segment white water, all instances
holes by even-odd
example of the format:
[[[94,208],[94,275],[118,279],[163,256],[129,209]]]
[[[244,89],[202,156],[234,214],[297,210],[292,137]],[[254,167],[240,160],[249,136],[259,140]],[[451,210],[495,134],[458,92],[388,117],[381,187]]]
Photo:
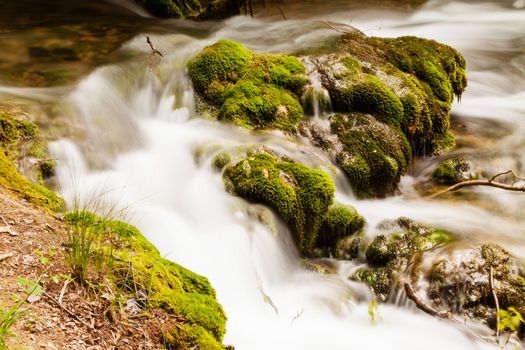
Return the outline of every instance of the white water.
[[[243,130],[194,117],[191,86],[184,72],[184,62],[202,47],[221,38],[239,40],[254,50],[291,52],[309,48],[338,35],[316,19],[264,22],[247,18],[235,18],[225,22],[210,38],[198,39],[172,32],[152,37],[161,51],[168,54],[150,74],[143,60],[97,70],[78,85],[67,100],[74,116],[86,124],[87,142],[77,144],[64,139],[51,145],[51,150],[59,160],[58,174],[62,195],[70,202],[89,200],[101,193],[107,203],[116,203],[128,214],[128,218],[168,257],[210,279],[229,318],[225,342],[239,349],[421,349],[480,349],[488,346],[476,342],[451,325],[431,318],[411,308],[379,305],[381,320],[375,325],[370,324],[367,308],[370,295],[364,286],[349,282],[344,275],[324,276],[303,269],[287,233],[281,229],[277,237],[266,227],[249,218],[246,203],[225,193],[220,175],[210,167],[212,154],[222,148],[261,142],[314,166],[327,161],[319,151],[280,135],[254,136]],[[488,118],[511,124],[516,131],[497,143],[497,151],[484,158],[482,163],[488,171],[498,171],[524,164],[525,101],[523,97],[525,69],[525,15],[518,5],[485,2],[481,3],[431,2],[412,15],[363,10],[323,15],[327,19],[356,26],[362,29],[375,28],[366,33],[381,36],[415,35],[437,39],[455,46],[468,58],[470,82],[461,104],[454,106],[454,112],[476,127],[478,120]],[[340,187],[337,200],[352,203],[367,218],[370,235],[376,223],[386,218],[405,216],[452,229],[471,242],[497,238],[521,257],[525,244],[523,222],[520,211],[523,200],[514,195],[486,190],[487,194],[509,207],[510,216],[502,217],[478,207],[410,199],[412,178],[407,177],[402,185],[406,196],[377,201],[358,201]],[[148,50],[141,35],[128,43],[125,50]],[[263,295],[270,298],[277,311]]]

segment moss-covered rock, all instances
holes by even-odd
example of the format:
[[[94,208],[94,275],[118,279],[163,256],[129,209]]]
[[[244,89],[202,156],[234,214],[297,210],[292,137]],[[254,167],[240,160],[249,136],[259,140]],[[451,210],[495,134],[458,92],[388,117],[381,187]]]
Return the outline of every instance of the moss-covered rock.
[[[275,128],[288,132],[295,132],[297,123],[303,118],[303,110],[299,99],[307,82],[304,66],[295,57],[283,55],[259,54],[253,53],[240,44],[229,40],[222,40],[207,47],[188,64],[189,72],[196,91],[201,96],[218,111],[217,115],[218,119],[232,122],[249,129]]]
[[[394,222],[386,222],[382,224],[383,228],[389,234],[378,234],[365,250],[366,261],[370,267],[360,269],[353,275],[353,279],[365,282],[369,285],[380,300],[385,300],[392,290],[396,290],[401,287],[400,276],[404,273],[410,273],[411,277],[417,276],[417,269],[413,268],[412,271],[408,271],[409,262],[416,260],[419,255],[425,251],[433,248],[440,244],[447,243],[454,239],[453,235],[447,231],[418,224],[411,220],[406,218],[400,218]]]
[[[133,226],[123,222],[103,219],[89,212],[80,211],[68,213],[63,217],[69,225],[82,225],[98,232],[97,243],[94,248],[93,255],[103,254],[110,244],[111,264],[107,278],[118,293],[127,298],[139,295],[145,298],[145,308],[161,308],[165,310],[176,319],[177,325],[161,334],[168,349],[189,349],[197,346],[204,349],[222,349],[222,341],[225,331],[226,317],[221,305],[217,302],[215,292],[207,279],[169,260],[162,258],[156,248]]]
[[[453,159],[448,159],[441,162],[432,172],[430,177],[432,181],[438,184],[447,185],[453,185],[459,182],[467,180],[471,177],[470,170],[470,163],[460,158],[455,158]]]
[[[465,61],[457,51],[446,45],[430,40],[415,37],[383,38],[367,37],[360,32],[343,35],[338,42],[339,53],[317,58],[317,66],[325,86],[330,91],[336,110],[343,112],[360,112],[372,114],[379,120],[401,130],[410,143],[414,154],[429,154],[437,152],[452,145],[453,139],[449,132],[449,118],[450,106],[454,96],[460,97],[466,86]]]
[[[325,215],[319,231],[316,246],[323,248],[335,248],[341,239],[353,235],[362,229],[365,224],[364,218],[359,214],[355,208],[339,204],[335,204],[328,208],[328,210]]]
[[[393,194],[397,188],[401,175],[405,173],[410,159],[410,150],[405,138],[395,129],[388,125],[379,121],[372,116],[360,113],[352,113],[350,114],[336,114],[330,117],[330,126],[312,123],[313,122],[303,123],[301,131],[304,135],[310,138],[314,144],[328,152],[333,160],[344,170],[349,179],[355,194],[359,198],[382,197]]]
[[[38,184],[32,182],[19,173],[15,165],[14,160],[18,158],[20,148],[23,143],[29,142],[33,142],[38,135],[38,131],[37,127],[34,123],[16,118],[4,112],[0,112],[0,184],[16,193],[27,200],[39,206],[51,211],[56,211],[63,208],[64,204],[63,200],[53,192]],[[34,169],[38,171],[42,169]],[[50,170],[46,168],[43,170]]]
[[[351,207],[332,206],[335,189],[333,182],[327,174],[321,170],[313,169],[289,159],[281,157],[270,150],[259,152],[226,167],[224,171],[224,178],[228,189],[235,194],[253,202],[267,205],[278,213],[281,219],[287,224],[295,239],[299,250],[302,254],[309,255],[316,246],[332,245],[342,235],[355,233],[363,224],[363,218]]]

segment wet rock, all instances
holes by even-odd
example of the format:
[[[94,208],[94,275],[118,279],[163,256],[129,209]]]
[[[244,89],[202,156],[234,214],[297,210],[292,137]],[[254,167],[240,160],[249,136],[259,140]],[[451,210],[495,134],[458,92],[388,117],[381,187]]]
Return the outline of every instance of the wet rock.
[[[434,262],[428,274],[429,285],[427,291],[428,296],[434,303],[442,308],[449,309],[455,312],[463,312],[472,317],[490,321],[490,317],[495,314],[495,303],[489,285],[490,268],[492,267],[494,278],[494,289],[498,298],[501,310],[513,307],[520,309],[525,306],[525,280],[524,275],[518,262],[511,254],[501,247],[495,244],[485,244],[473,249],[454,252]]]
[[[447,185],[453,185],[459,182],[465,181],[470,179],[475,176],[471,171],[471,163],[461,158],[455,158],[453,159],[448,159],[441,162],[433,171],[430,176],[432,181],[438,184]]]
[[[381,232],[365,249],[366,260],[368,267],[357,270],[351,278],[368,284],[380,300],[385,300],[392,291],[402,287],[401,279],[405,274],[412,279],[417,279],[421,254],[442,244],[450,242],[454,239],[453,235],[448,231],[419,224],[407,218],[402,217],[397,220],[383,222],[378,228]]]

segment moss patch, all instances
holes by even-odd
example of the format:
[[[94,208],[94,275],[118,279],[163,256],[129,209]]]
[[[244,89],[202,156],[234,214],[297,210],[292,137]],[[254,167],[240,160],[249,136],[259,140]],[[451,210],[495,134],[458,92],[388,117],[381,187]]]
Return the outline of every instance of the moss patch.
[[[364,218],[359,214],[355,208],[348,206],[337,204],[331,206],[326,213],[320,228],[317,240],[317,247],[328,247],[333,249],[342,238],[353,235],[363,228],[365,224]]]
[[[51,211],[56,211],[63,208],[64,204],[62,199],[54,193],[42,186],[33,183],[19,173],[12,159],[16,157],[21,143],[35,139],[38,135],[38,130],[36,125],[28,121],[17,119],[6,113],[0,112],[0,184],[18,194],[23,198],[39,206]],[[49,170],[47,167],[42,170]],[[12,157],[7,156],[11,153]]]
[[[357,113],[349,115],[337,114],[331,118],[331,132],[336,134],[343,147],[341,151],[336,155],[336,160],[348,176],[355,194],[360,198],[381,197],[392,194],[397,187],[401,175],[405,173],[410,157],[409,147],[402,135],[394,129],[385,124],[379,122],[370,116]]]
[[[462,159],[447,159],[440,163],[434,170],[431,174],[431,180],[437,184],[448,185],[452,185],[469,179],[468,174],[470,167],[469,163]]]
[[[89,212],[81,211],[66,214],[64,218],[69,225],[82,225],[96,229],[101,232],[99,245],[97,245],[93,255],[102,254],[109,244],[112,248],[110,253],[113,258],[107,277],[112,284],[114,289],[127,298],[139,295],[146,296],[146,307],[161,307],[177,318],[180,323],[163,334],[168,349],[190,348],[195,345],[208,346],[202,348],[211,349],[222,349],[221,343],[225,332],[226,316],[221,306],[216,300],[215,292],[207,279],[171,261],[162,258],[156,248],[133,226],[123,222],[103,219]]]
[[[218,118],[251,129],[275,128],[288,132],[295,132],[297,123],[303,118],[303,109],[300,103],[299,99],[307,82],[304,66],[295,57],[283,55],[259,54],[253,53],[240,44],[229,40],[222,40],[207,47],[188,64],[189,72],[196,91],[209,103],[218,110]]]

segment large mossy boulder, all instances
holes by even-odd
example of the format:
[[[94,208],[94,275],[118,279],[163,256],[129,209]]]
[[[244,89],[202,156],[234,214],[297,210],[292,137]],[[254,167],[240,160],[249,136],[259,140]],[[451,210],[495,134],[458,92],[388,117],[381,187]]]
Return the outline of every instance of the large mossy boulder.
[[[419,224],[407,218],[400,218],[395,221],[382,223],[380,228],[384,233],[378,234],[365,250],[366,261],[369,267],[358,269],[351,278],[368,284],[379,299],[384,301],[392,291],[398,290],[403,287],[401,279],[406,273],[412,279],[417,280],[418,273],[417,264],[412,264],[412,269],[409,269],[409,264],[415,261],[424,251],[434,248],[438,245],[452,241],[454,238],[452,234],[444,230]]]
[[[222,40],[212,45],[207,47],[188,64],[189,72],[196,91],[206,104],[211,106],[219,120],[228,121],[251,130],[269,128],[282,130],[286,132],[295,132],[297,123],[303,119],[303,110],[300,99],[307,81],[303,64],[296,58],[291,56],[253,53],[241,44],[228,40]]]
[[[359,112],[371,114],[379,120],[401,131],[410,143],[413,154],[421,155],[434,153],[453,145],[453,138],[449,132],[449,117],[450,107],[454,96],[459,98],[466,87],[465,60],[455,49],[432,40],[414,37],[384,38],[368,37],[358,32],[342,35],[338,42],[338,53],[318,57],[315,61],[323,83],[330,93],[336,110],[342,112]]]
[[[334,197],[335,187],[332,180],[324,171],[311,168],[268,151],[254,153],[239,161],[229,164],[224,170],[224,178],[229,191],[252,202],[266,205],[273,209],[287,225],[295,238],[299,252],[304,255],[311,255],[316,248],[327,248],[335,246],[338,240],[345,236],[352,235],[363,227],[364,221],[354,208],[340,205],[334,205]]]
[[[171,318],[167,328],[158,331],[167,349],[190,349],[194,348],[215,350],[223,350],[222,341],[225,331],[227,318],[221,305],[217,302],[215,291],[206,278],[162,257],[158,251],[135,227],[124,222],[105,219],[87,211],[67,212],[63,218],[72,230],[86,232],[85,236],[93,239],[90,266],[96,267],[95,260],[110,259],[111,267],[104,278],[111,283],[111,289],[117,292],[122,298],[135,300],[140,297],[144,301],[136,307],[141,308],[140,312],[147,313],[155,308],[164,309]],[[88,278],[96,278],[91,271]]]

